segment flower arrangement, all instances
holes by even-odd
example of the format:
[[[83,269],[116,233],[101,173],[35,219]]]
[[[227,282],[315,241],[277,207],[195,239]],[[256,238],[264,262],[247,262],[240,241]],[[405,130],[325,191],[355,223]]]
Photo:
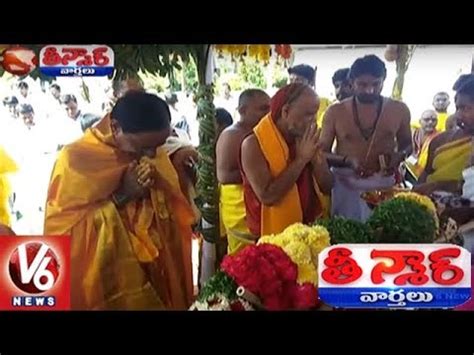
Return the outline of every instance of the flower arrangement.
[[[250,308],[272,310],[295,310],[315,308],[318,304],[317,281],[317,256],[322,249],[329,245],[329,234],[325,228],[320,226],[312,227],[297,224],[288,227],[281,235],[262,237],[258,244],[248,246],[236,254],[225,256],[221,265],[221,270],[208,281],[201,291],[196,302],[192,305],[191,310],[250,310]]]
[[[226,256],[223,261],[221,266],[222,270],[234,279],[237,284],[243,287],[258,298],[265,309],[272,310],[303,309],[314,307],[317,302],[317,292],[315,287],[311,284],[297,285],[297,266],[281,248],[270,244],[261,244],[247,247],[237,254],[232,256]]]
[[[258,244],[272,244],[281,247],[285,252],[298,267],[298,276],[297,281],[299,284],[310,283],[316,286],[318,281],[317,269],[318,261],[318,255],[322,250],[330,245],[330,240],[329,233],[326,228],[319,226],[310,227],[300,223],[296,223],[286,228],[281,234],[266,236],[260,238]]]
[[[438,219],[435,206],[431,200],[415,193],[402,192],[377,206],[368,221],[364,223],[337,217],[326,220],[319,220],[312,226],[297,223],[288,227],[280,234],[261,237],[256,245],[248,246],[235,255],[226,256],[221,265],[221,269],[202,289],[198,298],[191,308],[195,310],[248,310],[255,309],[278,310],[307,309],[315,308],[319,304],[317,291],[318,275],[318,254],[331,244],[344,243],[430,243],[434,241],[438,227]]]
[[[199,300],[193,303],[193,304],[190,308],[191,311],[208,311],[206,310],[215,311],[250,311],[254,310],[250,303],[240,298],[233,301],[230,301],[226,296],[221,293],[217,293],[204,300]]]
[[[190,308],[190,310],[227,310],[231,311],[246,310],[254,310],[250,303],[242,298],[237,296],[237,286],[231,277],[222,271],[218,271],[215,275],[210,278],[201,291],[197,299]]]

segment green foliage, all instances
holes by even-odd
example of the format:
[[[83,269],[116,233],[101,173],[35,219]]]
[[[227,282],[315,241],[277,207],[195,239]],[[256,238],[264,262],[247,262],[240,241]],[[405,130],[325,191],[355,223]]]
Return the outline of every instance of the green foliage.
[[[370,243],[372,239],[371,232],[369,227],[363,223],[358,221],[347,219],[339,217],[334,217],[330,219],[317,220],[314,225],[320,225],[325,227],[328,231],[330,235],[331,240],[331,244],[354,243]]]
[[[248,83],[252,87],[257,88],[266,89],[267,84],[264,71],[265,67],[261,64],[251,59],[243,60],[239,66],[239,74],[243,77],[244,82]]]
[[[385,243],[430,243],[434,241],[436,230],[436,224],[434,218],[426,208],[411,200],[399,198],[395,198],[384,202],[377,207],[367,223],[373,232],[374,238],[374,242]]]
[[[237,288],[237,285],[232,278],[222,271],[220,270],[207,281],[201,290],[198,297],[198,301],[205,301],[217,293],[221,293],[226,296],[229,300],[233,300],[237,298],[236,292]]]
[[[196,64],[192,58],[187,62],[183,64],[185,65],[183,67],[184,73],[184,78],[185,86],[184,90],[187,92],[196,93],[199,85],[199,84]]]
[[[285,66],[279,63],[275,63],[274,70],[273,68],[272,82],[272,86],[279,89],[280,88],[285,86],[289,83],[289,79],[287,69]]]
[[[219,231],[220,226],[219,219],[219,201],[218,186],[215,165],[215,151],[216,129],[215,108],[213,104],[213,89],[212,85],[201,85],[196,96],[197,100],[197,119],[199,123],[199,135],[200,143],[198,150],[200,155],[199,166],[199,176],[197,186],[199,193],[198,205],[205,220],[211,224],[211,228],[202,230],[203,237],[210,242],[217,242],[220,234]]]
[[[273,87],[280,89],[288,84],[288,78],[278,78],[280,79],[276,79],[273,83]]]
[[[142,80],[144,86],[147,90],[152,89],[150,90],[155,90],[159,93],[167,91],[169,87],[169,79],[166,77],[160,77],[160,76],[147,73],[140,72],[139,75]]]

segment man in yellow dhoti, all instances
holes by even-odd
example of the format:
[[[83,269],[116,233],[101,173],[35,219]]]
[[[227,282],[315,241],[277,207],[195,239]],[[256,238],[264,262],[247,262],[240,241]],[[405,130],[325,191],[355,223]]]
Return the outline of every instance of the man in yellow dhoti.
[[[9,203],[9,199],[12,192],[10,184],[8,174],[15,173],[18,169],[17,165],[15,162],[7,153],[1,146],[0,148],[0,223],[7,226],[11,226],[10,210]]]
[[[248,229],[246,222],[246,211],[245,207],[241,173],[240,172],[240,150],[242,142],[252,131],[259,122],[270,110],[270,98],[264,91],[257,89],[249,89],[242,92],[239,98],[238,109],[240,116],[240,120],[223,131],[217,142],[216,152],[217,177],[220,184],[220,212],[225,234],[227,235],[228,247],[228,253],[233,254],[255,241],[250,238],[252,235]]]
[[[414,189],[420,193],[429,194],[438,190],[458,193],[462,193],[463,178],[462,173],[464,169],[473,164],[474,151],[474,76],[472,73],[462,84],[457,87],[455,86],[456,93],[455,102],[458,129],[444,132],[433,139],[429,147],[427,164],[425,170],[419,180],[421,184]]]
[[[71,305],[73,309],[97,310],[110,309],[134,310],[163,309],[187,309],[192,301],[191,232],[193,213],[181,191],[177,174],[165,151],[162,147],[170,133],[170,114],[167,104],[156,96],[137,91],[129,93],[118,100],[110,115],[105,117],[93,128],[87,130],[81,139],[63,148],[55,165],[48,192],[45,223],[45,233],[52,235],[71,235]]]

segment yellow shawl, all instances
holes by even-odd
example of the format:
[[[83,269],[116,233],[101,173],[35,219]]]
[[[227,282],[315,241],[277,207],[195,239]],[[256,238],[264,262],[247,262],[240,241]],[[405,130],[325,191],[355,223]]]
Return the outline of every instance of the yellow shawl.
[[[130,157],[117,149],[110,129],[110,120],[107,115],[95,128],[87,130],[83,138],[63,148],[59,155],[53,171],[48,192],[45,222],[45,233],[51,235],[71,235],[71,306],[75,309],[187,309],[192,300],[191,227],[194,214],[181,192],[178,177],[164,149],[158,147],[156,156],[152,161],[161,175],[160,189],[151,189],[149,198],[128,203],[120,212],[110,199],[112,193],[118,188],[122,175],[131,161]]]
[[[261,236],[280,233],[291,224],[303,221],[303,213],[300,201],[297,184],[295,183],[288,193],[276,204],[272,206],[267,206],[262,203],[261,216]],[[283,137],[276,126],[270,114],[267,114],[254,129],[254,131],[264,156],[269,166],[272,176],[275,177],[282,173],[287,168],[290,157],[289,154],[289,149]],[[318,197],[322,195],[314,178],[313,179],[316,193]]]
[[[472,149],[471,137],[466,138],[462,138],[445,144],[436,149],[434,159],[432,165],[433,171],[434,172],[427,177],[427,182],[433,182],[455,180],[462,181],[462,171],[467,167]]]

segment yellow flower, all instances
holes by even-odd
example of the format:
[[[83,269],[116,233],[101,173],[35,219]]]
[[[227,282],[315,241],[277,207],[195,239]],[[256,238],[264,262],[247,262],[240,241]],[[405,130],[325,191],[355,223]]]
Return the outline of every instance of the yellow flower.
[[[256,59],[258,55],[258,46],[256,45],[249,45],[247,54],[248,56]]]
[[[299,265],[298,268],[298,276],[297,280],[298,284],[303,284],[307,282],[308,282],[316,286],[317,286],[318,279],[318,275],[316,267],[312,264],[305,264],[303,265]]]
[[[268,64],[270,59],[270,53],[271,47],[268,45],[260,45],[259,44],[258,49],[257,59],[262,62],[266,64]]]
[[[313,262],[310,247],[302,241],[295,240],[281,247],[284,249],[284,250],[296,264],[300,265],[303,264],[310,264]]]
[[[436,213],[436,208],[434,204],[430,198],[426,196],[413,192],[400,192],[394,195],[395,198],[403,198],[411,200],[416,202],[424,206],[432,213]]]
[[[298,266],[298,283],[310,282],[317,285],[317,277],[318,255],[322,250],[330,245],[330,239],[328,230],[321,226],[310,227],[301,223],[295,223],[284,230],[281,234],[265,236],[261,237],[257,244],[267,243],[281,247],[290,258]]]

